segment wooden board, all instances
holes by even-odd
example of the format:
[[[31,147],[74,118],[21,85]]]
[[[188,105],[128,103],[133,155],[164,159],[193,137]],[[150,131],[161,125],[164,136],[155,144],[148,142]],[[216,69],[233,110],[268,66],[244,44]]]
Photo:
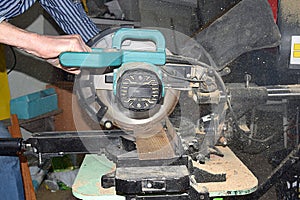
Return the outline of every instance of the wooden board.
[[[161,124],[158,124],[154,127],[152,127],[150,133],[146,133],[143,131],[139,132],[135,131],[136,142],[137,150],[139,157],[140,160],[155,160],[172,158],[176,157],[170,141],[166,132]]]

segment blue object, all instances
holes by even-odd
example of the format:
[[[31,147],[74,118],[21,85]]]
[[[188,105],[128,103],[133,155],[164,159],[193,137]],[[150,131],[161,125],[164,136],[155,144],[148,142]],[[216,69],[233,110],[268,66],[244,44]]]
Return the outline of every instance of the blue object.
[[[60,62],[63,66],[68,67],[79,67],[96,68],[100,68],[110,66],[119,66],[123,63],[132,62],[145,62],[157,65],[162,65],[166,63],[165,41],[164,37],[161,32],[157,30],[143,29],[138,29],[122,28],[117,31],[114,35],[112,41],[112,45],[113,49],[106,49],[96,48],[92,49],[92,52],[63,52],[59,57]],[[127,39],[138,40],[153,41],[156,45],[156,51],[148,51],[126,50],[121,49],[122,42]]]
[[[0,179],[1,177],[0,186],[0,191],[1,199],[4,200],[12,200],[10,199],[19,200],[23,200],[25,199],[24,195],[22,178],[21,175],[19,157],[15,156],[0,156]],[[10,134],[1,122],[0,123],[0,138],[10,138],[11,136]]]
[[[10,102],[10,106],[11,114],[17,114],[18,118],[21,119],[29,119],[58,109],[57,96],[57,95],[54,88],[51,88],[30,94],[13,99]]]

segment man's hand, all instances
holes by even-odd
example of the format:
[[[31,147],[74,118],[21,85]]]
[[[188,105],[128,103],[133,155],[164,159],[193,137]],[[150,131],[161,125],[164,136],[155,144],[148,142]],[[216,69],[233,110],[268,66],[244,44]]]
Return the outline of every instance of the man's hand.
[[[45,59],[58,57],[60,53],[67,51],[73,51],[82,52],[91,51],[91,49],[83,42],[82,38],[78,35],[74,35],[54,36],[40,35],[36,34],[36,40],[37,44],[36,48],[30,49],[25,50],[37,56]]]
[[[40,57],[45,59],[51,64],[56,67],[60,68],[70,73],[77,74],[80,72],[80,68],[70,68],[61,66],[59,62],[58,56],[63,52],[69,51],[82,52],[90,52],[91,48],[87,46],[79,35],[54,36],[52,36],[38,35],[38,40],[40,40],[40,43],[45,45],[43,45],[39,48],[37,53],[32,53]]]

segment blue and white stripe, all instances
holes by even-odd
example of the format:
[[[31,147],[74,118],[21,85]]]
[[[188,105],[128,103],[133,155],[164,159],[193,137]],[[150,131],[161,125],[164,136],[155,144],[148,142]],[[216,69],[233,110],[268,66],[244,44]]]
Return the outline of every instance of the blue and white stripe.
[[[16,16],[21,14],[26,11],[29,7],[31,7],[36,0],[1,0],[0,3],[0,22],[1,22],[6,19],[9,19]]]
[[[73,3],[72,0],[38,0],[38,1],[42,6],[53,18],[56,22],[62,29],[65,33],[70,34],[79,34],[83,39],[86,42],[94,36],[100,31],[86,14],[81,4],[82,3]],[[0,24],[4,20],[10,19],[16,16],[21,14],[31,7],[37,0],[1,0],[0,3]]]

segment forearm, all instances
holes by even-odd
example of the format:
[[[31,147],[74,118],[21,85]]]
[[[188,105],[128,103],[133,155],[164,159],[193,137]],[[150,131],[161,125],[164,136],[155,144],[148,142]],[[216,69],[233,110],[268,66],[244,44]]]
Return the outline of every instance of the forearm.
[[[0,23],[0,43],[1,43],[17,47],[35,55],[37,55],[38,54],[36,49],[40,48],[39,46],[40,44],[36,41],[39,40],[39,35],[35,33],[29,32],[27,31],[14,26],[7,22],[4,21]]]
[[[0,22],[0,43],[2,43],[17,47],[27,52],[39,57],[46,59],[53,58],[57,58],[61,52],[68,51],[89,51],[91,50],[83,41],[79,35],[52,36],[46,35],[41,35],[23,30],[16,27],[6,22]]]

